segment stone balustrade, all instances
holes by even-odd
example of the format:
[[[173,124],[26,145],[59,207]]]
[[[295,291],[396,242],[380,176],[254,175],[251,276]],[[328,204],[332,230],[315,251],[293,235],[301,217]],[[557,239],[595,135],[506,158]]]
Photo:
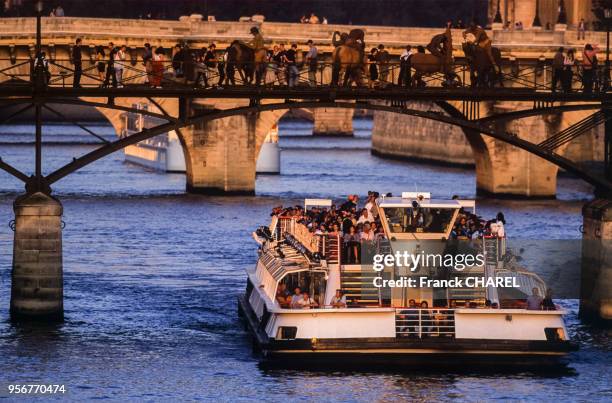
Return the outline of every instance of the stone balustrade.
[[[180,40],[187,40],[195,43],[199,46],[215,41],[222,46],[227,45],[235,39],[246,40],[250,38],[249,30],[253,25],[260,26],[268,43],[287,43],[296,42],[303,45],[308,39],[312,39],[323,51],[331,51],[331,38],[334,31],[347,32],[354,28],[363,28],[366,33],[366,43],[373,46],[383,43],[392,54],[399,54],[405,45],[426,45],[432,36],[443,31],[443,28],[432,28],[306,24],[267,22],[262,23],[227,21],[203,22],[198,16],[184,17],[177,21],[161,20],[105,19],[98,18],[46,17],[42,18],[43,42],[58,45],[67,45],[72,43],[77,36],[82,37],[85,44],[106,44],[111,41],[138,48],[146,41],[162,46],[170,46]],[[605,44],[605,32],[587,32],[587,41],[578,41],[576,31],[560,30],[556,31],[536,30],[489,31],[495,45],[500,47],[506,56],[537,58],[543,55],[548,58],[557,47],[562,46],[580,48],[587,42]],[[27,46],[34,44],[36,23],[35,18],[2,18],[0,22],[0,46]],[[462,39],[461,30],[453,29],[453,41],[456,52],[460,53]]]

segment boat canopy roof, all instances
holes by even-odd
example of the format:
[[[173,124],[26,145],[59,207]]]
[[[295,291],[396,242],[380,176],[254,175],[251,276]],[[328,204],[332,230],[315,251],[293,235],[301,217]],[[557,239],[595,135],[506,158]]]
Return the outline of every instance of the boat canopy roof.
[[[412,208],[415,200],[421,208],[451,208],[458,209],[462,207],[462,205],[459,200],[454,200],[432,199],[425,198],[421,200],[414,198],[386,197],[379,200],[379,207],[400,208],[404,207],[407,208]]]

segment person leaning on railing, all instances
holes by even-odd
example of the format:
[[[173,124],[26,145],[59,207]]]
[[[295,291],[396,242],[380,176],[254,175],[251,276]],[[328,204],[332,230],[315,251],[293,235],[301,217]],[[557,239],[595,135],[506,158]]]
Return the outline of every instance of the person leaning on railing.
[[[346,296],[343,293],[341,289],[337,289],[335,294],[332,298],[330,304],[333,308],[346,308],[347,306]]]
[[[559,47],[553,58],[552,65],[553,72],[552,77],[552,92],[556,92],[557,87],[560,83],[563,88],[564,61],[565,57],[564,52],[564,47]]]
[[[165,58],[165,53],[163,47],[157,47],[153,54],[152,68],[151,81],[151,87],[160,87],[163,78]]]
[[[312,40],[308,40],[307,45],[309,46],[309,50],[306,54],[305,59],[308,66],[308,70],[309,84],[312,88],[317,85],[316,77],[318,58],[318,49],[314,44]]]
[[[125,45],[122,45],[116,52],[114,58],[114,62],[113,67],[114,65],[116,79],[118,87],[121,88],[123,87],[123,79],[124,65],[126,58],[127,49]]]
[[[290,49],[286,51],[283,57],[283,61],[287,68],[286,72],[287,74],[287,84],[289,88],[296,86],[298,82],[299,75],[299,71],[297,65],[297,44],[292,44]]]
[[[583,51],[582,65],[583,75],[583,91],[587,94],[592,92],[594,80],[594,74],[598,63],[597,56],[597,52],[598,48],[597,45],[586,44]]]

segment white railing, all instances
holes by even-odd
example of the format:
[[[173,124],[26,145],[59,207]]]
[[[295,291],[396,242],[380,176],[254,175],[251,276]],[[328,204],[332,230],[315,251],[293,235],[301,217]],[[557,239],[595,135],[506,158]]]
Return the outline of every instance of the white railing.
[[[422,338],[427,337],[454,337],[455,333],[455,309],[439,308],[424,309],[420,308],[398,308],[396,311],[396,337]]]

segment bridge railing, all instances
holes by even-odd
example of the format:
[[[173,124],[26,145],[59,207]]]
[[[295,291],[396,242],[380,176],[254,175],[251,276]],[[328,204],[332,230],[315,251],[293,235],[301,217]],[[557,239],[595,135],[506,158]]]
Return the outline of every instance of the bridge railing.
[[[238,65],[225,62],[204,63],[190,62],[154,61],[146,64],[129,54],[129,60],[115,61],[112,67],[108,61],[83,60],[80,85],[84,87],[146,85],[157,87],[218,87],[248,85],[260,85],[268,87],[324,87],[332,85],[358,85],[372,88],[403,87],[443,87],[447,89],[473,87],[501,87],[537,91],[551,91],[555,72],[550,65],[543,64],[521,65],[512,61],[503,61],[501,74],[474,74],[465,61],[458,60],[451,71],[445,74],[441,72],[422,74],[409,64],[396,61],[368,64],[359,69],[351,70],[354,66],[337,64],[324,60],[313,63],[299,63],[294,66],[272,62]],[[0,59],[0,83],[5,86],[31,83],[34,64],[33,58],[23,59]],[[45,60],[46,82],[51,87],[73,87],[76,71],[72,60]],[[557,80],[557,90],[582,91],[584,70],[578,66],[563,70]],[[593,72],[593,91],[602,91],[609,87],[605,66],[598,66]]]

